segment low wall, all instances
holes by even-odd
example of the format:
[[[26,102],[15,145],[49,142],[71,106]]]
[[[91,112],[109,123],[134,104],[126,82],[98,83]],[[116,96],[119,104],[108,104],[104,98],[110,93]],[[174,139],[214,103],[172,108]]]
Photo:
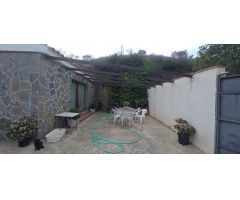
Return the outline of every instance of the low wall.
[[[213,153],[214,151],[215,118],[216,110],[216,101],[217,79],[217,75],[225,72],[225,68],[221,67],[214,67],[195,73],[192,78],[183,78],[177,79],[172,83],[165,83],[148,89],[149,101],[149,106],[150,114],[157,119],[161,121],[168,126],[172,128],[175,123],[175,119],[180,117],[188,121],[196,128],[197,132],[192,138],[192,143],[194,144],[202,150],[207,153]]]

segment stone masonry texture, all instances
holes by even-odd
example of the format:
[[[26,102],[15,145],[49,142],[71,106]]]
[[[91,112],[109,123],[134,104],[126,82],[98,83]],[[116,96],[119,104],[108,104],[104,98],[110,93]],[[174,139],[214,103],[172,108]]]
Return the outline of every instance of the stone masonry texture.
[[[13,120],[18,119],[26,115],[33,115],[37,118],[39,131],[38,136],[43,137],[54,128],[54,114],[70,110],[70,100],[71,84],[72,80],[82,83],[86,86],[85,103],[86,109],[96,96],[95,89],[96,85],[75,72],[64,67],[60,62],[48,60],[44,58],[43,54],[39,53],[29,53],[20,52],[16,53],[10,52],[0,52],[0,139],[5,137],[5,127],[7,122]]]

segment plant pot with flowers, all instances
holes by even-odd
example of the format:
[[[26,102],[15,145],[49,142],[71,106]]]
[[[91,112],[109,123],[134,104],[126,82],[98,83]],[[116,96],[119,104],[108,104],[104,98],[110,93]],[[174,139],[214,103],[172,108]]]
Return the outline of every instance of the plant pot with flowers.
[[[178,122],[174,125],[174,129],[175,128],[177,132],[178,138],[179,143],[183,145],[188,145],[190,140],[190,136],[196,133],[196,129],[185,120],[181,118],[179,118],[174,121]]]
[[[124,109],[127,110],[129,107],[130,103],[128,101],[124,101],[126,102],[123,102]]]
[[[89,108],[91,113],[92,112],[96,112],[97,106],[98,106],[98,102],[94,100],[90,105]]]
[[[6,136],[11,140],[16,141],[18,142],[18,146],[21,147],[27,146],[34,137],[36,137],[38,132],[37,123],[36,119],[32,116],[24,116],[24,117],[18,120],[16,120],[12,121],[7,124],[7,131]]]

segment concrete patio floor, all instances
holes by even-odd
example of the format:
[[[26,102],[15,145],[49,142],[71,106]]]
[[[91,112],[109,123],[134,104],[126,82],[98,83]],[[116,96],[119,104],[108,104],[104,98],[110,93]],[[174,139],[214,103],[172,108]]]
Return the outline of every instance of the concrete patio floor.
[[[131,129],[123,129],[119,126],[112,124],[112,115],[103,113],[97,113],[80,123],[77,130],[75,129],[69,130],[67,134],[57,143],[47,143],[43,140],[45,148],[40,151],[35,152],[33,143],[26,147],[18,148],[16,143],[12,143],[5,141],[0,141],[0,153],[19,154],[87,154],[104,153],[94,146],[91,141],[91,134],[101,135],[108,139],[118,141],[132,141],[136,136],[132,134],[134,131],[142,134],[143,138],[137,143],[124,145],[124,151],[121,153],[134,154],[197,154],[204,153],[193,145],[184,146],[179,144],[177,140],[177,135],[165,126],[149,116],[146,119],[144,124],[142,125],[136,123]],[[116,147],[112,145],[105,145],[104,147],[115,151]]]

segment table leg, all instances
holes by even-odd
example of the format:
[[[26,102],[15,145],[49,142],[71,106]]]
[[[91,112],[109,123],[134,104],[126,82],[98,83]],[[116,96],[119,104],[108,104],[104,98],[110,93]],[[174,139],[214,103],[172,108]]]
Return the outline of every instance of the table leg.
[[[56,119],[56,125],[57,123],[56,128],[59,128],[59,120],[58,122],[59,118],[57,116]]]

